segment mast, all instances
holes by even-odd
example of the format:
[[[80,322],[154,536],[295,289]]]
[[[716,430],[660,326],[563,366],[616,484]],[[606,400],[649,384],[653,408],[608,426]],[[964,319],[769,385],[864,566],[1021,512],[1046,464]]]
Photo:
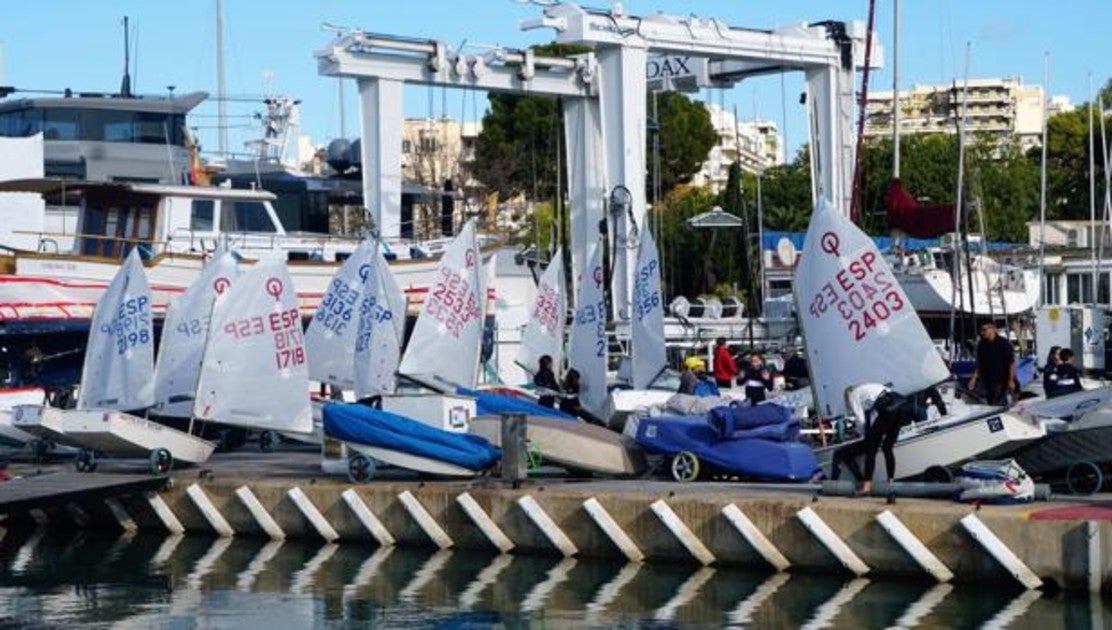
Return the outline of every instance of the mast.
[[[1096,304],[1097,274],[1097,264],[1095,240],[1096,222],[1095,161],[1095,144],[1093,116],[1093,94],[1092,75],[1091,71],[1088,75],[1088,93],[1090,97],[1088,107],[1089,145],[1089,190],[1090,212],[1090,240],[1089,244],[1091,259],[1091,303]]]
[[[224,61],[224,38],[223,5],[222,0],[215,0],[216,26],[216,66],[217,78],[218,132],[218,147],[221,155],[226,155],[228,143],[227,116],[226,91]]]
[[[899,48],[900,24],[900,0],[894,0],[894,25],[893,48],[893,81],[892,85],[893,93],[893,178],[900,179],[900,124],[901,118],[899,84]]]
[[[1039,238],[1040,242],[1039,255],[1039,275],[1042,286],[1040,287],[1039,304],[1044,306],[1046,302],[1046,295],[1049,283],[1045,275],[1046,208],[1047,204],[1047,151],[1049,107],[1049,53],[1044,51],[1044,91],[1042,127],[1042,139],[1040,173],[1040,215]]]
[[[961,219],[964,205],[963,201],[964,191],[964,155],[965,151],[964,136],[966,128],[967,102],[971,43],[967,41],[965,60],[965,76],[963,82],[961,105],[961,112],[958,122],[958,139],[959,157],[956,200],[954,218],[954,231],[955,235],[961,234]],[[956,360],[956,316],[957,300],[960,289],[960,260],[961,252],[955,247],[952,258],[952,268],[951,272],[952,286],[952,298],[950,319],[951,361]],[[965,298],[962,291],[961,303],[964,307]],[[969,296],[972,301],[973,295],[971,290]],[[975,307],[972,311],[975,317]]]
[[[129,75],[130,65],[129,34],[129,20],[128,16],[123,16],[124,43],[124,65],[123,74],[120,91],[120,96],[124,98],[130,98],[132,95],[130,73]]]

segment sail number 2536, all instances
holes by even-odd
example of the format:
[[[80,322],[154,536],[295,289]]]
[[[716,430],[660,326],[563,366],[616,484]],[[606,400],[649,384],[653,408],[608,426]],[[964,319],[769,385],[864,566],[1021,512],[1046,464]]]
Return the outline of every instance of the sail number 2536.
[[[905,308],[905,302],[897,286],[885,271],[874,269],[877,254],[867,251],[862,253],[834,274],[833,278],[820,287],[811,300],[808,310],[813,317],[820,318],[830,311],[836,311],[846,324],[847,331],[852,334],[855,341],[862,341],[866,336],[868,331]]]

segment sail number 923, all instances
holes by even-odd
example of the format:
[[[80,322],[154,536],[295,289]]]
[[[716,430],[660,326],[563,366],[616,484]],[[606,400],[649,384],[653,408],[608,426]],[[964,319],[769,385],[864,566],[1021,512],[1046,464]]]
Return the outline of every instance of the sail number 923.
[[[820,287],[811,299],[808,311],[814,318],[821,318],[829,311],[836,311],[846,323],[846,328],[856,341],[864,340],[869,330],[906,308],[906,303],[894,281],[885,271],[876,269],[876,253],[866,250],[834,274],[833,278]]]

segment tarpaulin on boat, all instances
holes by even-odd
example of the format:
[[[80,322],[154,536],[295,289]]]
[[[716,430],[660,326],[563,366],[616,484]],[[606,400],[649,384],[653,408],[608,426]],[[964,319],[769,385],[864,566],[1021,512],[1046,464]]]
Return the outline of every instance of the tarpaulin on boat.
[[[923,204],[916,200],[899,179],[893,179],[889,185],[887,193],[887,220],[889,228],[899,230],[913,237],[920,238],[933,238],[954,230],[954,204]]]
[[[476,398],[476,415],[500,415],[504,413],[519,413],[534,416],[549,417],[567,420],[577,420],[573,416],[556,409],[543,406],[531,401],[506,395],[459,387],[456,392],[460,395]]]
[[[482,437],[474,435],[448,432],[399,415],[358,404],[328,404],[323,409],[324,432],[328,435],[342,441],[371,446],[446,462],[474,471],[485,470],[501,458],[501,450]]]

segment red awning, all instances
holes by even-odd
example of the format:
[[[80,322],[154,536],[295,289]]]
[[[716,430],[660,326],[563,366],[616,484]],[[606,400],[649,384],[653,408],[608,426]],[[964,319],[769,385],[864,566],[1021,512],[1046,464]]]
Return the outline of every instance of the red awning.
[[[887,192],[887,220],[889,228],[901,231],[915,238],[934,238],[954,230],[954,204],[922,204],[915,199],[899,179],[892,179]]]

